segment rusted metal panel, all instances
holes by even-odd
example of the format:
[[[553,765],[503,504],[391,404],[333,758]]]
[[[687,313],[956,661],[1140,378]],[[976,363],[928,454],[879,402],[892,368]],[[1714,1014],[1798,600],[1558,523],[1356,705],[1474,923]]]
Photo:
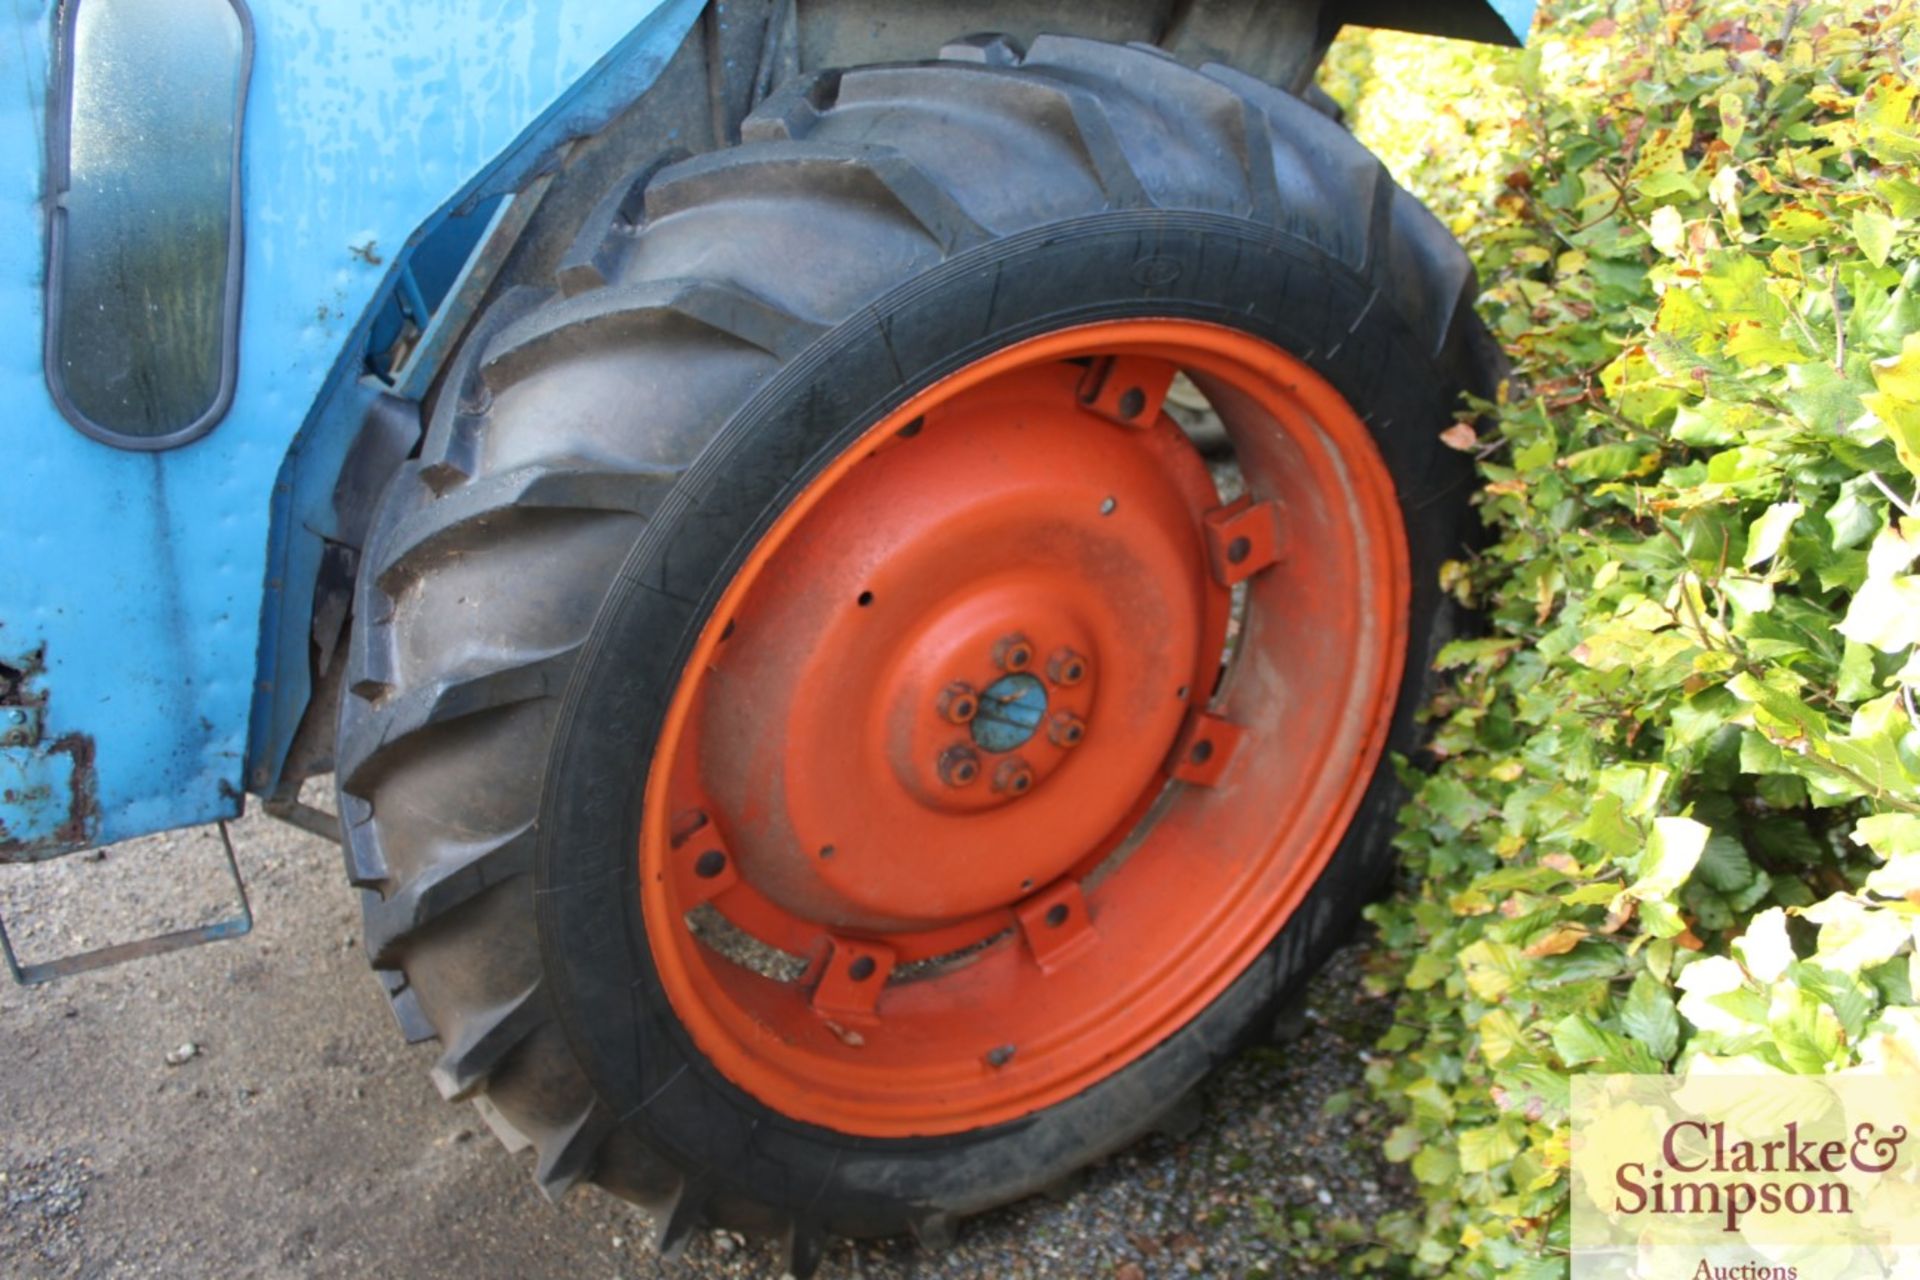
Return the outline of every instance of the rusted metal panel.
[[[44,648],[0,661],[0,862],[31,861],[56,855],[91,843],[100,823],[94,739],[86,733],[69,732],[49,741],[42,740],[47,714],[47,695],[41,683],[45,668]]]

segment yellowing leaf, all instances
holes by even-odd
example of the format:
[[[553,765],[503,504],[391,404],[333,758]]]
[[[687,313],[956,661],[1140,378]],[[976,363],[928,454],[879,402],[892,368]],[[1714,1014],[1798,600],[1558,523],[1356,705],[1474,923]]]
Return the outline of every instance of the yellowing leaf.
[[[1899,653],[1920,644],[1920,578],[1903,572],[1920,554],[1920,522],[1908,522],[1910,528],[1888,527],[1877,536],[1868,556],[1868,579],[1855,594],[1837,631],[1847,638],[1889,653]]]
[[[1740,172],[1736,166],[1728,165],[1717,172],[1709,184],[1709,196],[1721,212],[1727,228],[1737,235],[1742,229],[1738,196],[1740,188]]]
[[[1868,875],[1866,889],[1889,898],[1907,898],[1920,892],[1920,816],[1894,813],[1870,815],[1857,823],[1851,838],[1854,843],[1868,846],[1887,863]]]
[[[1688,879],[1699,860],[1711,832],[1704,824],[1684,816],[1655,818],[1640,876],[1626,889],[1630,895],[1644,899],[1670,896]]]
[[[1808,908],[1804,914],[1820,926],[1814,962],[1837,973],[1854,974],[1891,958],[1912,939],[1912,926],[1894,911],[1848,897],[1833,897]]]
[[[1746,119],[1744,102],[1741,96],[1732,92],[1724,92],[1717,97],[1717,104],[1721,123],[1720,136],[1731,147],[1737,147],[1746,127]]]
[[[1774,503],[1750,527],[1747,546],[1741,562],[1745,567],[1752,568],[1776,557],[1789,531],[1804,509],[1799,502]]]
[[[1755,1022],[1728,1004],[1724,997],[1743,992],[1747,977],[1735,961],[1726,957],[1703,957],[1688,965],[1678,976],[1676,983],[1683,993],[1678,1002],[1679,1012],[1691,1023],[1702,1030],[1737,1036],[1755,1030]]]
[[[1590,934],[1586,926],[1573,922],[1563,922],[1556,925],[1524,948],[1524,955],[1535,958],[1565,954],[1573,949]]]
[[[1863,128],[1866,146],[1876,157],[1890,162],[1911,161],[1920,157],[1920,88],[1911,79],[1888,73],[1881,75],[1869,89],[1856,116]]]
[[[1762,912],[1751,921],[1742,935],[1732,945],[1749,973],[1764,985],[1779,981],[1796,957],[1787,932],[1785,911],[1777,907]]]
[[[1907,814],[1890,813],[1872,815],[1861,819],[1856,825],[1851,837],[1854,843],[1868,846],[1884,860],[1911,854],[1920,854],[1920,817]]]

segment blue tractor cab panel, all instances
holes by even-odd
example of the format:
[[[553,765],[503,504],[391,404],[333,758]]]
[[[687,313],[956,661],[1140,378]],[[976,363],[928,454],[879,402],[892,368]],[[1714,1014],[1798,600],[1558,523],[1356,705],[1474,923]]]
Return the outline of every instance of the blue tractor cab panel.
[[[477,308],[508,276],[538,210],[571,200],[565,172],[593,165],[596,140],[637,136],[666,150],[724,143],[775,78],[806,66],[899,56],[927,31],[1015,17],[1036,31],[1083,21],[1051,6],[910,6],[819,0],[751,5],[657,0],[622,6],[531,4],[506,12],[488,0],[430,0],[381,8],[272,0],[46,0],[13,7],[0,61],[17,91],[0,108],[0,157],[17,185],[0,210],[0,316],[13,337],[0,361],[6,455],[0,490],[9,550],[0,573],[0,860],[31,860],[238,813],[245,791],[269,797],[329,762],[314,689],[338,671],[358,535],[387,477],[420,437],[418,407]],[[1527,0],[1181,5],[1139,0],[1084,17],[1110,39],[1160,37],[1194,60],[1239,46],[1258,73],[1303,87],[1337,25],[1352,20],[1517,44],[1532,14]]]

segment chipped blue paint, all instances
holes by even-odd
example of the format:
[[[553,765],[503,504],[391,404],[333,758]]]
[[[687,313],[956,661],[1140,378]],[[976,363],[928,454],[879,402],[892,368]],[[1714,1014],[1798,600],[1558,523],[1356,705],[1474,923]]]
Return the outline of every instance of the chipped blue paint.
[[[249,719],[261,709],[253,758],[276,768],[290,727],[275,700],[305,702],[305,614],[298,579],[311,583],[334,478],[367,391],[356,367],[373,304],[390,288],[396,253],[450,210],[520,186],[559,140],[594,128],[649,85],[699,13],[700,0],[654,0],[624,6],[533,4],[520,0],[414,0],[409,4],[252,0],[256,50],[243,153],[246,252],[238,382],[228,417],[203,440],[163,454],[125,453],[82,436],[60,418],[41,375],[44,118],[56,5],[50,0],[9,0],[0,50],[0,144],[0,440],[0,663],[38,651],[43,667],[34,687],[46,695],[42,746],[0,748],[0,776],[60,783],[58,741],[92,747],[93,798],[76,830],[63,797],[0,802],[0,839],[77,847],[236,814],[249,757]],[[277,665],[296,673],[292,690],[272,675]]]

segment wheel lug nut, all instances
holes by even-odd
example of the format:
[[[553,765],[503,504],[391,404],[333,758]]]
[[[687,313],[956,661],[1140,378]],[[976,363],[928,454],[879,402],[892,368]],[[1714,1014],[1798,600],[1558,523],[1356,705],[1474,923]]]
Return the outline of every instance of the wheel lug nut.
[[[1013,633],[1003,637],[995,643],[993,656],[996,665],[1001,669],[1010,673],[1025,670],[1032,662],[1032,645],[1022,633]]]
[[[948,748],[941,753],[937,763],[938,774],[947,786],[960,787],[970,784],[978,777],[980,766],[977,754],[969,747],[957,745]]]
[[[978,709],[978,700],[974,688],[965,681],[955,681],[944,688],[938,698],[938,712],[950,722],[956,724],[965,724],[973,719]]]
[[[1078,684],[1087,675],[1087,663],[1084,657],[1073,649],[1064,647],[1055,651],[1048,660],[1047,669],[1048,678],[1057,685],[1070,686]]]
[[[1082,741],[1085,733],[1085,724],[1081,719],[1069,713],[1061,712],[1051,717],[1048,727],[1048,736],[1053,743],[1064,748],[1074,747]]]
[[[1028,765],[1017,757],[1003,761],[996,769],[993,780],[993,788],[997,792],[1018,796],[1027,792],[1033,784],[1033,774]]]

